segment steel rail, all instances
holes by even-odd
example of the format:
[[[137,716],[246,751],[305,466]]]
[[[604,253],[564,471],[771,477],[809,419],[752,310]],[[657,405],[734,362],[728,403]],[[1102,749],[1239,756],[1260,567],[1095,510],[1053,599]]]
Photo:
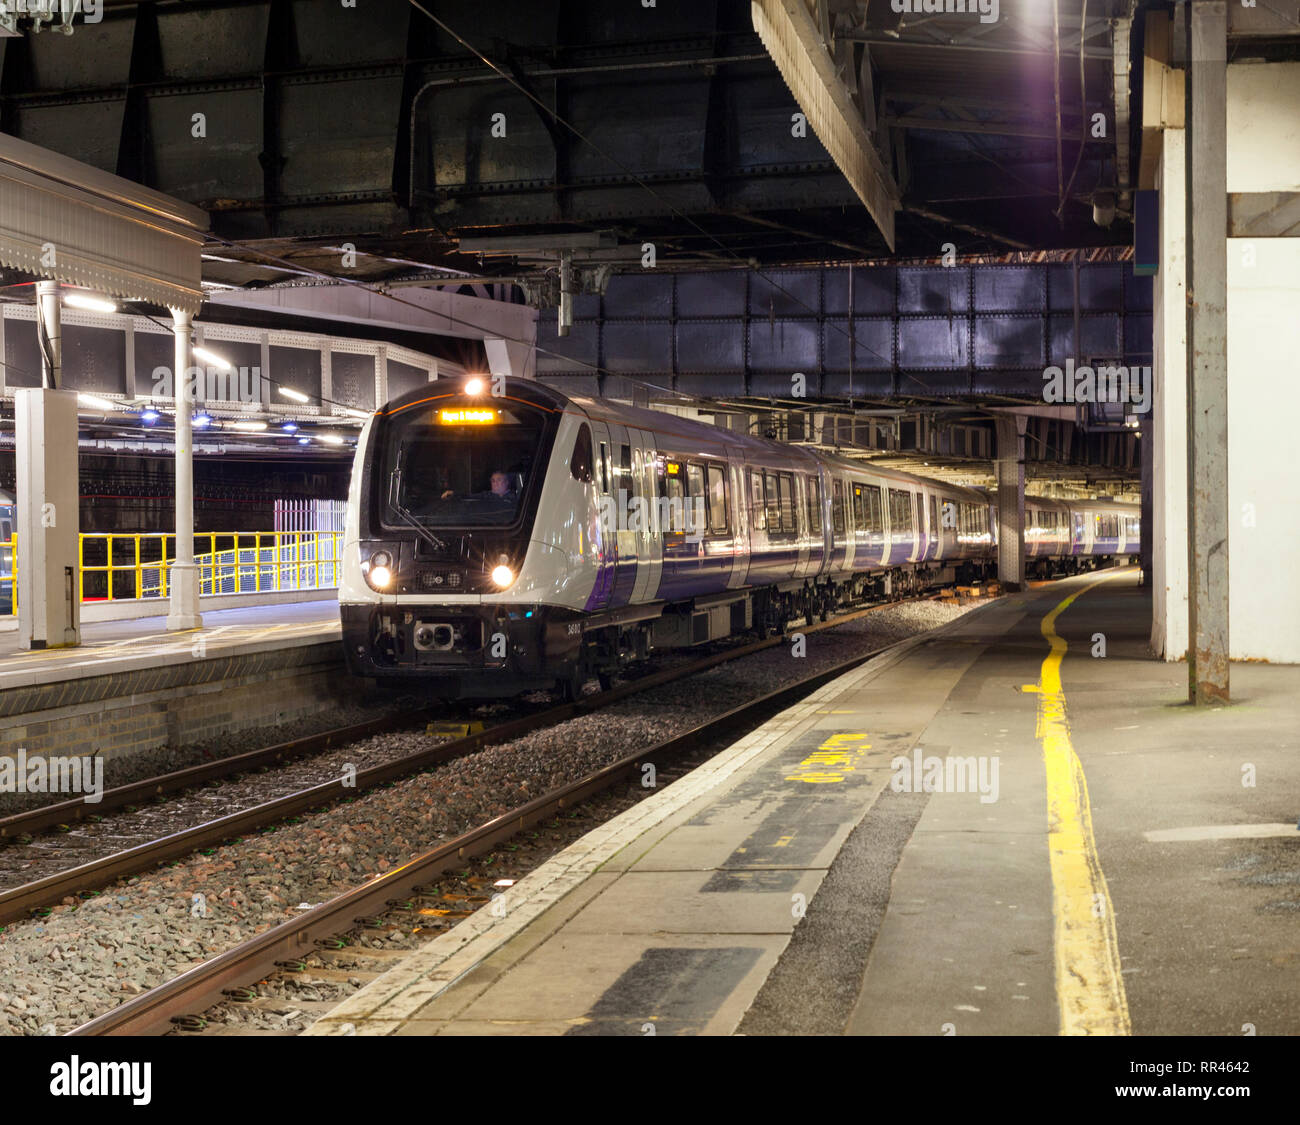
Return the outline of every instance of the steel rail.
[[[402,758],[309,787],[169,835],[0,892],[0,925],[27,918],[32,912],[162,864],[344,798],[351,797],[437,765],[604,708],[628,697],[784,643],[785,634],[723,651],[681,667],[663,670],[583,699],[501,723],[480,732],[432,746]],[[310,752],[303,744],[343,743],[402,723],[386,717],[214,763],[206,764],[109,792],[116,794],[126,789],[151,795],[196,784],[224,764],[243,762],[232,773],[270,755],[297,756]],[[904,601],[884,603],[801,629],[805,634],[835,627]],[[81,799],[6,818],[9,823],[25,816],[50,816],[73,805],[95,810]],[[927,600],[927,595],[905,601]]]
[[[760,721],[770,711],[785,706],[904,642],[898,641],[853,658],[757,698],[710,719],[649,749],[641,750],[499,816],[374,879],[277,926],[128,1001],[67,1033],[72,1036],[158,1034],[170,1028],[171,1020],[203,1010],[222,999],[223,991],[259,979],[276,967],[277,961],[301,958],[320,939],[355,929],[360,918],[382,913],[391,901],[407,898],[420,887],[460,866],[466,858],[484,854],[522,830],[638,774],[643,763],[674,756]]]

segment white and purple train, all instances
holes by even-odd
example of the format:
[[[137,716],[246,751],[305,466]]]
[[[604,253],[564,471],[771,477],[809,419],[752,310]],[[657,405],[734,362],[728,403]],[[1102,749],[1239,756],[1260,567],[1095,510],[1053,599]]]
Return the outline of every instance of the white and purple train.
[[[795,620],[825,618],[839,607],[985,576],[996,567],[996,512],[988,494],[644,409],[561,393],[533,380],[470,378],[460,385],[438,382],[392,401],[370,419],[359,440],[350,488],[340,600],[345,650],[352,673],[381,679],[426,681],[430,693],[448,698],[493,698],[556,685],[571,695],[593,676],[604,680],[655,650],[687,647],[746,630],[765,635]],[[1047,576],[1094,567],[1138,551],[1138,508],[1109,501],[1058,501],[1026,499],[1026,554],[1029,573]]]

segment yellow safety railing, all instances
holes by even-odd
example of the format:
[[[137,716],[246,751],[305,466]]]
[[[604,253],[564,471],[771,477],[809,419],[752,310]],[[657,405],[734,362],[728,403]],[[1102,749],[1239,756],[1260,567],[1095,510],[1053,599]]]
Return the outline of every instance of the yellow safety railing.
[[[341,579],[342,531],[301,531],[293,532],[206,533],[195,535],[195,561],[199,571],[201,596],[334,589]],[[136,600],[168,597],[168,573],[175,560],[175,535],[167,533],[84,533],[79,536],[78,558],[81,602]],[[0,615],[15,613],[17,597],[17,562],[16,537],[0,541]]]

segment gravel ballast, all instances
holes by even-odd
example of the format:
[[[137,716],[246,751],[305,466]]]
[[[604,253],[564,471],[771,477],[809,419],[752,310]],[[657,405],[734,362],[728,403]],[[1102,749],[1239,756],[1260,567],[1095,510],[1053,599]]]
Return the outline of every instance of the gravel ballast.
[[[66,901],[45,918],[12,924],[0,936],[0,1034],[52,1034],[69,1030],[138,993],[297,914],[304,904],[314,905],[522,803],[763,694],[867,651],[944,624],[970,608],[929,601],[887,607],[860,619],[806,636],[806,656],[795,659],[788,644],[721,666],[505,744],[494,746],[311,816],[113,886],[80,905]],[[370,744],[387,758],[429,745],[423,731],[385,734],[340,751],[351,761],[362,761]],[[397,932],[371,938],[392,948],[421,944],[429,935]]]

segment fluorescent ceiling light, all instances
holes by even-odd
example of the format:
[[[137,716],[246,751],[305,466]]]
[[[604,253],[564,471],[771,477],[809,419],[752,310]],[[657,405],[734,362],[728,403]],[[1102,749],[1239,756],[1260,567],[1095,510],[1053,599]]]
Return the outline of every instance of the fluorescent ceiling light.
[[[231,424],[233,429],[248,432],[257,432],[264,431],[268,428],[268,424],[264,421],[238,421]]]
[[[117,304],[104,298],[76,292],[65,292],[62,296],[63,303],[69,306],[104,313],[114,313],[118,311]]]
[[[293,401],[304,404],[310,401],[309,396],[295,389],[282,386],[279,389],[279,393],[285,397]]]
[[[87,394],[78,394],[78,402],[83,405],[91,407],[99,410],[110,411],[117,409],[117,404],[109,400],[98,396]]]
[[[319,440],[332,445],[343,445],[345,440],[342,436],[334,434],[317,434]]]
[[[229,361],[220,355],[211,351],[204,347],[196,346],[192,348],[192,353],[195,358],[203,360],[210,364],[224,369],[228,369],[232,367]]]

